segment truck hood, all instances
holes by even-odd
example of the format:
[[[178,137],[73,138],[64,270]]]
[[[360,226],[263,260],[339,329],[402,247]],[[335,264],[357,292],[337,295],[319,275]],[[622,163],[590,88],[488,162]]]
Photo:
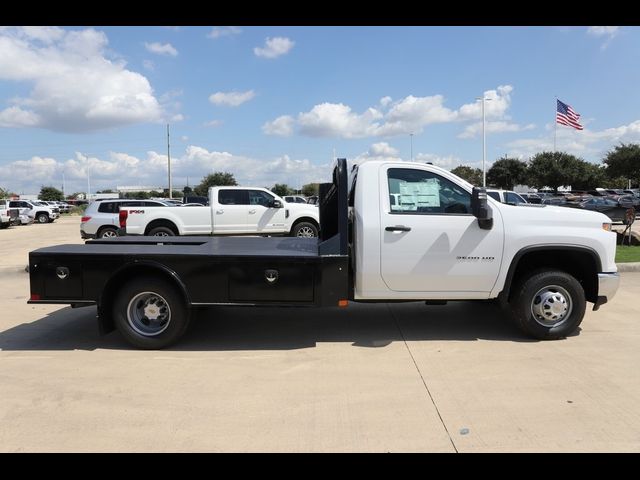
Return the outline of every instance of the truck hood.
[[[511,222],[522,223],[528,223],[532,222],[536,224],[591,227],[602,228],[602,223],[611,223],[610,218],[599,212],[592,211],[573,208],[548,205],[519,205],[515,206],[503,204],[499,204],[498,208],[505,218],[509,218]],[[492,204],[493,209],[497,202]]]
[[[286,203],[286,208],[290,210],[292,213],[308,215],[315,218],[319,218],[319,208],[315,205],[311,204],[293,203]]]

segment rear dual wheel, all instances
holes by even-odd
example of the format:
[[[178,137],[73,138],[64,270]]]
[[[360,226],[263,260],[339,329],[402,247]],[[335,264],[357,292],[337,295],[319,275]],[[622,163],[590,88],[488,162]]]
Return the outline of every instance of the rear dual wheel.
[[[117,328],[127,341],[136,347],[143,349],[160,349],[170,346],[180,339],[187,329],[190,318],[190,312],[182,295],[177,291],[176,287],[161,279],[146,276],[136,278],[125,284],[117,295],[113,307],[113,317]]]

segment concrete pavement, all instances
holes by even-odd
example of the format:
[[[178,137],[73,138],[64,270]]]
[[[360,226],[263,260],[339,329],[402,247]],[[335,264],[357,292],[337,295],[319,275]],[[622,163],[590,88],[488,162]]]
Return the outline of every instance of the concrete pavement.
[[[67,307],[27,305],[28,275],[23,271],[29,249],[60,243],[81,243],[77,216],[46,224],[0,231],[0,425],[0,451],[404,451],[492,452],[509,451],[640,451],[640,348],[640,273],[624,273],[617,298],[597,312],[588,311],[579,334],[556,342],[537,342],[524,337],[492,305],[476,302],[427,307],[421,303],[368,305],[353,304],[347,309],[218,308],[199,312],[190,331],[176,348],[155,352],[134,350],[115,332],[101,338],[97,332],[94,307],[72,309]]]

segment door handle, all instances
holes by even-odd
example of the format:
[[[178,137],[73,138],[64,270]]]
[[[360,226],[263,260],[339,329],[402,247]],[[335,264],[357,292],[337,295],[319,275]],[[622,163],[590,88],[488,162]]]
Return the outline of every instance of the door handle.
[[[396,232],[394,231],[407,232],[411,230],[411,228],[406,226],[400,225],[396,226],[388,226],[384,229],[387,231]]]
[[[248,213],[251,214],[255,214],[256,212],[256,210],[254,209],[251,210],[250,209]]]
[[[216,210],[216,214],[223,214],[224,212],[224,210],[220,209],[221,210]]]

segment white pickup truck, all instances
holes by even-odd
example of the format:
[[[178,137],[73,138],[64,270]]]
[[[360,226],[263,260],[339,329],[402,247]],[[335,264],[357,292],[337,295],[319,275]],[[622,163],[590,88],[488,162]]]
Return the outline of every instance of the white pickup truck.
[[[209,206],[143,207],[120,207],[120,227],[119,234],[158,236],[195,235],[285,235],[301,237],[318,237],[319,215],[318,209],[315,205],[292,203],[286,203],[283,199],[267,189],[247,187],[210,187],[209,192]]]
[[[372,302],[424,301],[428,304],[457,300],[498,300],[522,330],[536,339],[557,339],[572,334],[581,323],[588,301],[597,309],[612,299],[620,283],[615,264],[616,237],[605,214],[545,205],[509,205],[487,198],[485,189],[474,187],[448,171],[426,163],[366,161],[351,172],[350,190],[345,159],[338,159],[331,183],[320,184],[320,238],[184,237],[121,237],[92,240],[85,245],[58,245],[30,252],[31,303],[67,303],[76,306],[97,305],[100,330],[106,333],[116,327],[129,342],[141,348],[163,348],[177,341],[187,329],[194,309],[217,305],[325,307],[347,306],[349,301]]]

